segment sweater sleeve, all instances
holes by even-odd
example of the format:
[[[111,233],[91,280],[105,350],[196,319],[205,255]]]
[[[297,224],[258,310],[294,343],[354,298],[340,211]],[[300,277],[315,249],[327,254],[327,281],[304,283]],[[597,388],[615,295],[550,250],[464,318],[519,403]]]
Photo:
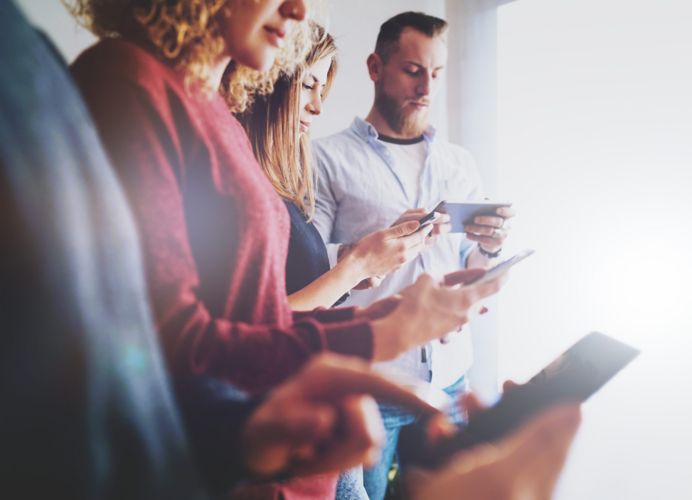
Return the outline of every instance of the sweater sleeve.
[[[223,318],[217,303],[209,303],[216,298],[200,293],[200,279],[191,248],[179,176],[184,175],[185,158],[181,142],[186,123],[177,116],[182,111],[166,103],[170,96],[163,82],[148,82],[140,65],[132,68],[132,61],[104,60],[103,54],[92,54],[90,58],[83,55],[74,63],[72,70],[99,130],[103,143],[124,186],[138,225],[148,285],[158,328],[169,365],[177,373],[205,374],[221,378],[252,392],[266,390],[296,371],[313,354],[324,350],[371,359],[373,346],[371,326],[367,321],[342,321],[324,324],[314,317],[307,316],[281,325],[240,323]]]
[[[329,309],[323,308],[318,308],[312,311],[293,311],[293,317],[294,321],[298,321],[309,318],[312,318],[322,323],[348,322],[355,319],[354,318],[356,307],[345,307],[341,308],[333,308]]]
[[[246,422],[261,403],[261,399],[252,400],[244,393],[216,379],[204,377],[185,377],[175,380],[177,400],[199,471],[211,493],[218,495],[225,493],[240,482],[252,479],[252,474],[246,469],[243,458],[242,435]]]

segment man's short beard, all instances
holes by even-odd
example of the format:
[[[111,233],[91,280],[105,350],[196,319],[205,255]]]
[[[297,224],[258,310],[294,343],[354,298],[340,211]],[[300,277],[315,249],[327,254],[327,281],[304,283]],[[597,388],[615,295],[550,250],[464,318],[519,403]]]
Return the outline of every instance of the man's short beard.
[[[392,130],[402,136],[411,138],[421,136],[425,131],[428,124],[428,112],[411,113],[408,117],[404,112],[404,110],[395,99],[390,97],[381,87],[377,90],[374,103],[376,108]]]

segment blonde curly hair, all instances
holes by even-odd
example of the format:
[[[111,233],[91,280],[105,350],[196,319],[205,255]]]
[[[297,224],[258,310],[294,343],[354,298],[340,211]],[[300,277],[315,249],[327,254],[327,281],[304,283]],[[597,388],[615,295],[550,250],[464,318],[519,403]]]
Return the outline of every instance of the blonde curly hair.
[[[84,26],[100,38],[124,36],[129,21],[133,19],[157,51],[159,57],[185,72],[186,85],[199,84],[206,90],[211,91],[210,84],[212,72],[226,49],[219,27],[219,16],[233,16],[233,8],[240,7],[242,2],[260,0],[62,0],[74,17]],[[254,95],[272,92],[273,83],[281,72],[292,72],[303,59],[310,47],[310,34],[306,22],[299,23],[280,52],[271,71],[261,72],[239,66],[230,78],[226,78],[222,92],[233,110],[244,110]],[[321,0],[308,0],[310,7]]]

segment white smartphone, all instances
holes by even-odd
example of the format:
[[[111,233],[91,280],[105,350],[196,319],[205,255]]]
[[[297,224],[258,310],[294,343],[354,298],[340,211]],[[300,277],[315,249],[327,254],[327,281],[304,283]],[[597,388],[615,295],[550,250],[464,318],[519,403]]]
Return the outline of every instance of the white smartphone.
[[[466,285],[479,283],[491,280],[505,273],[512,267],[518,263],[532,255],[535,251],[532,249],[526,249],[522,251],[490,268],[483,276],[476,280]]]
[[[450,202],[446,203],[441,211],[448,213],[451,221],[451,233],[464,232],[464,225],[473,223],[475,217],[483,215],[495,215],[498,208],[511,206],[512,202],[499,202],[484,200],[485,201],[466,202],[454,203]]]

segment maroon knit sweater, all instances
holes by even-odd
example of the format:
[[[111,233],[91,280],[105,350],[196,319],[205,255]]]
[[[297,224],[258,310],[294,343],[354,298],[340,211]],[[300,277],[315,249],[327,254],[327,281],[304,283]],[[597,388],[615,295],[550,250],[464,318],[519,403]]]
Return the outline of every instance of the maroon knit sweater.
[[[139,228],[147,281],[156,321],[169,366],[176,374],[205,374],[219,377],[252,392],[264,391],[293,373],[314,353],[325,350],[372,358],[372,332],[368,322],[353,320],[353,309],[292,313],[285,292],[285,270],[289,233],[289,219],[285,206],[257,164],[246,134],[219,96],[186,91],[182,74],[171,69],[142,48],[130,42],[114,39],[101,41],[83,53],[71,67],[99,130],[102,140],[129,198]],[[334,497],[336,476],[320,476],[246,489],[241,495],[245,498],[325,499]]]
[[[170,368],[180,374],[190,373],[216,376],[253,392],[267,389],[298,369],[314,353],[326,350],[368,358],[372,356],[372,332],[368,322],[354,320],[352,309],[293,314],[285,293],[285,270],[290,221],[285,206],[257,164],[247,136],[220,96],[185,90],[182,73],[175,71],[138,45],[118,39],[103,40],[83,53],[71,68],[90,109],[105,147],[124,186],[138,224],[147,280],[158,329]]]

